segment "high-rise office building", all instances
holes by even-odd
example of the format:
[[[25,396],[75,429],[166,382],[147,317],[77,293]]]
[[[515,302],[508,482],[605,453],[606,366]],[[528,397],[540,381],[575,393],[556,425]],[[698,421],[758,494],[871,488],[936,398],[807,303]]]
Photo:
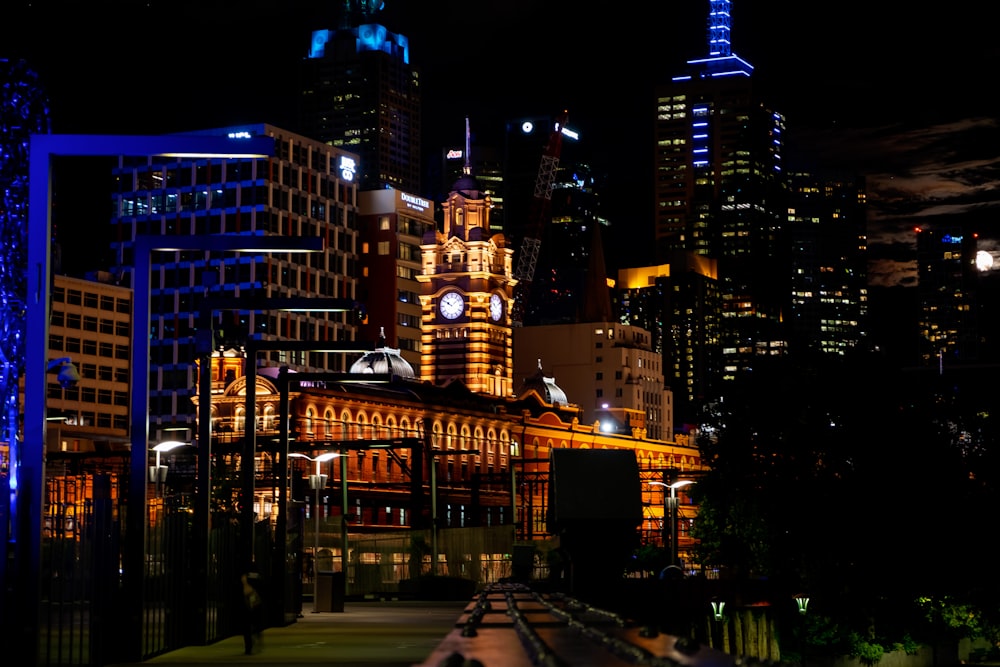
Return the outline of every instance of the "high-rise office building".
[[[594,303],[595,293],[589,284],[592,279],[600,283],[603,290],[607,291],[607,267],[605,262],[604,241],[610,229],[610,222],[602,215],[599,187],[588,163],[561,161],[552,185],[550,213],[543,225],[536,269],[530,285],[526,290],[523,312],[524,325],[563,323],[572,323],[591,320],[584,310]],[[611,318],[609,310],[598,319]]]
[[[571,397],[581,408],[580,423],[591,424],[600,421],[602,429],[617,429],[629,433],[631,428],[642,428],[648,438],[673,440],[673,393],[665,386],[661,355],[653,351],[649,332],[639,327],[604,321],[518,327],[513,338],[516,364],[515,383],[519,386],[543,368],[560,386],[572,388]]]
[[[791,258],[792,299],[790,313],[790,348],[792,352],[806,351],[843,356],[860,344],[867,334],[866,322],[868,309],[866,195],[863,179],[853,174],[816,174],[804,171],[788,173],[790,192],[786,224],[792,249]]]
[[[977,236],[959,227],[943,228],[920,227],[916,231],[916,238],[920,311],[918,324],[922,347],[920,351],[921,360],[924,365],[937,365],[978,361],[981,355],[979,290],[980,277],[977,265],[978,241]]]
[[[254,312],[248,304],[259,299],[315,296],[354,300],[358,298],[359,244],[356,172],[358,156],[270,125],[262,124],[203,131],[199,134],[265,136],[275,139],[275,157],[255,159],[167,157],[118,158],[112,220],[120,265],[111,270],[131,285],[131,248],[137,235],[188,236],[228,234],[289,236],[324,239],[324,250],[318,253],[158,252],[151,257],[150,412],[152,423],[194,423],[194,409],[190,399],[198,387],[199,318],[206,294],[247,299],[248,310],[217,312],[213,317],[216,336],[211,345],[239,346],[245,339],[347,342],[357,340],[357,325],[353,312]],[[268,352],[260,353],[261,365],[286,365],[293,370],[345,371],[350,365],[344,354],[332,352]]]
[[[525,115],[480,133],[467,131],[466,147],[453,146],[442,150],[440,171],[450,185],[461,177],[466,165],[470,165],[481,188],[490,195],[490,231],[502,233],[517,253],[515,259],[518,269],[531,265],[534,269],[529,276],[518,275],[521,304],[516,325],[580,321],[593,239],[609,226],[600,209],[601,184],[588,163],[582,159],[578,133],[561,122],[566,117]],[[539,242],[534,248],[534,262],[524,262],[526,234]],[[550,155],[555,132],[558,136],[558,155]]]
[[[732,52],[730,40],[730,0],[710,0],[708,56],[688,61],[688,72],[656,88],[654,217],[657,263],[665,262],[673,251],[687,251],[717,259],[722,309],[721,317],[722,377],[728,380],[749,367],[757,355],[784,354],[786,343],[781,324],[790,294],[786,242],[783,236],[786,190],[782,159],[784,118],[759,100],[752,86],[752,66]]]
[[[702,255],[677,252],[667,264],[645,267],[634,267],[619,270],[615,293],[615,308],[621,323],[640,327],[650,332],[652,349],[663,357],[663,379],[674,394],[675,424],[698,424],[697,411],[702,402],[716,396],[719,390],[719,357],[720,301],[716,261]]]
[[[417,278],[421,271],[421,244],[426,233],[435,229],[434,206],[430,200],[397,190],[370,190],[359,193],[359,229],[361,241],[360,257],[363,280],[359,282],[359,297],[365,305],[367,317],[360,329],[362,340],[378,341],[380,332],[384,332],[388,346],[398,349],[402,357],[415,368],[420,368],[422,344],[420,285]]]
[[[74,364],[80,380],[64,385],[54,372],[47,375],[47,409],[50,420],[46,448],[50,457],[63,453],[127,451],[129,428],[130,366],[132,338],[132,290],[107,281],[107,275],[101,280],[86,280],[55,274],[53,278],[49,335],[49,356],[51,360]]]
[[[381,3],[348,0],[338,29],[314,30],[308,54],[300,64],[300,88],[297,133],[353,153],[360,157],[359,183],[362,190],[392,188],[421,195],[421,106],[419,73],[410,63],[409,42],[406,36],[393,32],[373,21]]]

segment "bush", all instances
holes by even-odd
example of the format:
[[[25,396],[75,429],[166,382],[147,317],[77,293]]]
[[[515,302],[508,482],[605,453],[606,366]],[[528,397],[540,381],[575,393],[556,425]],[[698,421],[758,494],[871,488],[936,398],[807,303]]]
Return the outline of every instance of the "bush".
[[[852,633],[849,654],[852,657],[856,657],[863,663],[867,665],[875,665],[880,661],[884,653],[884,649],[881,644],[870,642],[862,638],[855,633]]]

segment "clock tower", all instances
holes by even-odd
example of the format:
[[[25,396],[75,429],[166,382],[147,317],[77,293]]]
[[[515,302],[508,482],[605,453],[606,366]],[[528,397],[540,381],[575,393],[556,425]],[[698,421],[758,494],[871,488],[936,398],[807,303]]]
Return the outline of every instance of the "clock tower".
[[[500,396],[512,395],[512,335],[509,309],[515,284],[512,269],[513,250],[508,248],[504,234],[490,234],[489,218],[491,205],[489,194],[481,190],[477,181],[471,174],[467,122],[466,139],[466,159],[463,174],[454,184],[443,206],[443,232],[430,231],[425,234],[421,246],[422,268],[417,280],[421,283],[422,333],[421,377],[438,385],[452,379],[461,379],[472,391]]]

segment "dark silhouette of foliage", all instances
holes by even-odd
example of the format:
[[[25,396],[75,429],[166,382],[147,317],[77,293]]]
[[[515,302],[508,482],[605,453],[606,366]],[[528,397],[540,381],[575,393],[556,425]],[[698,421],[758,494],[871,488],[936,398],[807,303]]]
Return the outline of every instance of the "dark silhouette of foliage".
[[[977,386],[972,376],[895,368],[873,353],[854,358],[791,363],[787,357],[763,359],[705,413],[699,445],[711,471],[689,491],[700,510],[691,532],[700,542],[695,556],[703,565],[719,567],[724,577],[766,578],[789,589],[805,590],[848,627],[865,629],[861,636],[902,634],[902,628],[916,624],[915,601],[921,596],[940,597],[948,593],[985,606],[998,595],[997,576],[989,560],[989,527],[984,521],[996,507],[996,392]]]

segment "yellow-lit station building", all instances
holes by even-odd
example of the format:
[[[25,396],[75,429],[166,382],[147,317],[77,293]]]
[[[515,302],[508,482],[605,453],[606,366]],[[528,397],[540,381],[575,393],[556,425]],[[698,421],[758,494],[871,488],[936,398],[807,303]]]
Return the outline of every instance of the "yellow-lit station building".
[[[635,481],[643,502],[640,532],[644,543],[660,544],[666,532],[664,487],[647,483],[689,478],[704,470],[697,448],[684,436],[669,440],[649,437],[644,411],[608,406],[599,419],[584,419],[585,411],[543,370],[544,358],[538,358],[537,372],[513,386],[513,329],[510,314],[516,280],[512,276],[512,252],[503,235],[489,232],[489,197],[467,171],[455,184],[444,206],[444,229],[425,232],[420,248],[421,361],[418,372],[384,336],[345,373],[296,383],[294,371],[272,367],[255,369],[254,406],[246,406],[245,358],[236,350],[214,356],[211,414],[214,452],[228,452],[230,467],[237,468],[249,407],[255,420],[261,460],[256,463],[255,511],[277,522],[282,480],[266,472],[279,469],[284,447],[265,444],[279,441],[283,397],[288,403],[287,451],[291,453],[291,501],[305,503],[304,533],[317,532],[313,546],[307,537],[302,549],[335,570],[348,568],[349,585],[366,588],[405,578],[405,546],[397,540],[409,530],[473,528],[505,534],[496,554],[484,545],[464,549],[477,552],[476,560],[509,560],[511,541],[550,545],[559,541],[549,525],[549,464],[553,449],[633,451],[640,475]],[[678,552],[685,561],[690,543],[687,532],[694,510],[682,492],[677,517]],[[423,565],[436,573],[469,576],[464,566],[449,561],[444,546]],[[378,565],[378,582],[364,581],[360,568],[351,571],[351,563]],[[509,575],[511,571],[492,562],[484,577]],[[317,494],[308,479],[327,474]],[[314,462],[324,451],[339,455],[329,462]],[[225,503],[238,501],[236,488]],[[557,347],[560,331],[549,333]]]

